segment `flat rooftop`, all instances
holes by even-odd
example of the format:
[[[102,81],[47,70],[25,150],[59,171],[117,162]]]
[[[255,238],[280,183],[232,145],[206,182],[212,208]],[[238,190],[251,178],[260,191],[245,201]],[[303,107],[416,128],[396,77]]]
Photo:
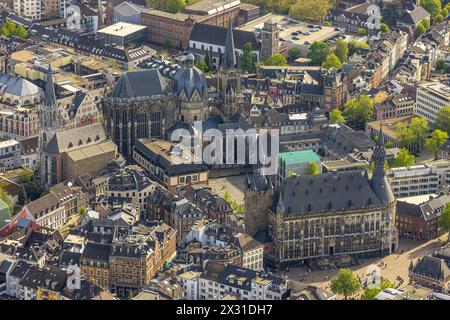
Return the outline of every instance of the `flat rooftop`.
[[[239,6],[242,2],[239,0],[200,0],[200,1],[191,5],[185,7],[184,11],[188,13],[194,13],[204,15],[213,15],[227,10],[233,7]]]
[[[320,162],[320,156],[317,154],[312,150],[302,150],[304,151],[287,152],[283,152],[279,154],[280,161],[285,161],[286,165],[302,163],[316,162]]]
[[[420,88],[433,94],[445,100],[450,101],[450,86],[444,83],[440,82],[428,82],[426,83],[420,84]]]
[[[99,30],[98,29],[98,33],[106,34],[114,36],[119,36],[123,37],[134,33],[143,30],[147,29],[147,26],[145,26],[134,24],[122,22],[118,22],[118,23],[106,27]]]
[[[321,26],[321,29],[313,32],[308,26],[312,23],[300,22],[283,15],[273,14],[268,14],[257,19],[251,21],[237,28],[238,29],[258,33],[263,27],[265,22],[270,20],[275,23],[277,23],[280,30],[279,40],[280,38],[280,45],[287,42],[290,46],[295,45],[309,45],[304,43],[306,42],[325,41],[338,35],[339,31],[335,31],[335,27]],[[298,32],[301,34],[297,36],[292,35],[293,32]],[[310,34],[302,34],[307,31]],[[293,37],[297,37],[299,39],[294,39]]]
[[[200,16],[198,15],[182,13],[183,12],[175,13],[171,13],[159,10],[153,9],[143,10],[142,14],[152,15],[172,20],[184,22],[186,19],[191,18],[194,20],[199,20]]]
[[[2,148],[9,147],[14,145],[19,144],[19,142],[15,140],[11,139],[12,140],[1,141],[0,144],[0,148]]]
[[[175,144],[170,141],[164,140],[157,140],[143,139],[139,141],[153,152],[163,157],[172,164],[193,163],[198,161],[197,157],[187,148],[178,144]]]

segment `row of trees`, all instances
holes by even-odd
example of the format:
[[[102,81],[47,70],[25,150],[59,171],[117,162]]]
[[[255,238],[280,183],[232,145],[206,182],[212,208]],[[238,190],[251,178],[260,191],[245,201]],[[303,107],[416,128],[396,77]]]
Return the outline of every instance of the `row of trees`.
[[[374,112],[374,106],[373,101],[368,95],[362,95],[352,99],[344,104],[344,109],[342,113],[339,109],[335,109],[330,112],[330,124],[342,124],[346,122],[351,126],[355,128],[361,129],[365,129],[365,124],[373,120]]]
[[[1,35],[6,37],[10,37],[14,36],[20,38],[26,38],[28,37],[28,33],[26,29],[25,29],[23,25],[17,25],[11,21],[9,20],[2,25],[1,30]]]
[[[238,204],[235,200],[231,198],[231,195],[227,192],[225,192],[224,195],[224,199],[231,207],[235,213],[243,213],[245,212],[245,208],[243,204]]]
[[[325,18],[329,9],[333,7],[334,2],[327,0],[241,0],[245,3],[250,3],[259,6],[261,15],[269,13],[274,13],[289,14],[292,18],[304,21],[318,22],[322,22]]]
[[[341,39],[335,41],[333,45],[328,45],[327,43],[320,41],[314,42],[311,46],[309,51],[308,56],[313,64],[322,66],[327,69],[334,68],[342,68],[343,63],[347,62],[349,58],[354,54],[360,51],[369,49],[369,47],[366,43],[357,41],[352,41],[348,43]]]
[[[148,7],[164,11],[166,12],[175,13],[179,12],[187,6],[195,3],[201,1],[199,0],[146,0],[145,2],[147,7]]]
[[[397,133],[397,137],[400,147],[418,152],[422,151],[423,147],[424,147],[432,153],[436,158],[439,147],[449,139],[448,131],[439,129],[440,125],[436,125],[436,128],[428,138],[428,134],[430,130],[427,119],[420,117],[414,117],[410,123],[398,123],[396,129]],[[442,122],[437,120],[436,123]],[[449,130],[450,128],[445,128]]]
[[[31,201],[38,199],[42,194],[44,190],[42,188],[39,184],[34,177],[32,171],[24,170],[19,174],[18,178],[21,185],[21,188],[18,199],[18,204],[23,205]]]

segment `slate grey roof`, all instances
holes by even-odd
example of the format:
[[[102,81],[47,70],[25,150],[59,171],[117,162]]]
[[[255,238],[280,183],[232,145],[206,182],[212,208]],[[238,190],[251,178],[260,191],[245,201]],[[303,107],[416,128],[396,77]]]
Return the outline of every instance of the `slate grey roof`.
[[[24,278],[20,281],[20,285],[30,288],[35,289],[39,287],[47,289],[58,292],[62,291],[66,287],[67,281],[67,273],[58,267],[50,266],[43,269],[39,269],[33,266],[30,269]]]
[[[49,193],[45,195],[27,204],[26,203],[26,207],[32,215],[36,218],[40,216],[40,215],[54,210],[57,208],[62,206],[55,194],[51,193]]]
[[[426,255],[414,266],[413,272],[414,274],[431,278],[436,280],[443,281],[450,281],[450,271],[444,260],[431,256]]]
[[[79,266],[80,265],[80,261],[81,253],[64,250],[65,251],[62,251],[59,262],[59,266],[64,267],[66,267],[70,265],[75,265]]]
[[[146,8],[143,6],[138,5],[133,3],[125,2],[123,2],[114,8],[114,12],[115,11],[122,16],[132,16],[133,14],[137,14],[145,10]]]
[[[185,63],[183,68],[179,69],[174,78],[176,92],[179,96],[183,90],[189,102],[196,91],[201,98],[206,98],[207,88],[207,84],[206,79],[202,71],[194,66],[194,57],[192,54],[188,54],[185,58]]]
[[[129,168],[126,168],[114,174],[108,180],[108,186],[110,191],[138,190],[138,191],[142,190],[150,185],[151,181],[140,172]]]
[[[419,218],[422,216],[422,211],[419,205],[411,203],[401,201],[397,201],[396,208],[396,210],[397,214],[402,215],[406,215],[410,217]]]
[[[56,106],[56,97],[53,79],[52,70],[51,64],[49,62],[48,68],[46,74],[46,79],[45,90],[44,101],[45,105],[50,106]]]
[[[363,176],[360,172],[332,172],[317,175],[299,176],[289,177],[281,188],[281,192],[274,198],[274,212],[275,206],[280,207],[280,198],[284,209],[284,213],[293,215],[306,214],[314,212],[325,212],[366,208],[382,204],[372,189],[367,178]]]
[[[430,16],[430,13],[421,6],[418,6],[411,11],[406,13],[401,17],[400,22],[406,24],[415,25],[422,21],[425,18]]]
[[[373,151],[374,167],[370,184],[373,190],[379,199],[383,203],[389,203],[395,200],[395,197],[393,193],[387,178],[385,169],[386,151],[384,145],[384,138],[381,126],[380,129],[377,143]]]
[[[33,265],[25,261],[19,261],[10,273],[10,276],[13,277],[21,279],[24,277],[31,267]]]
[[[13,95],[20,97],[32,96],[38,94],[43,92],[40,88],[29,81],[21,77],[12,76],[8,74],[0,73],[0,92]]]
[[[96,144],[105,140],[106,140],[106,133],[104,128],[101,123],[95,123],[90,125],[80,127],[68,130],[61,131],[57,131],[56,133],[46,146],[46,151],[50,153],[61,153],[71,151]]]
[[[445,208],[447,203],[450,203],[450,196],[448,195],[443,195],[436,198],[434,198],[429,201],[421,206],[421,209],[423,213],[424,220],[427,221],[437,218],[442,212]]]
[[[237,63],[235,49],[234,36],[232,24],[231,19],[230,19],[228,23],[228,27],[226,32],[225,45],[224,52],[222,56],[221,67],[225,69],[226,70],[230,69],[235,68]]]
[[[87,96],[87,94],[81,91],[77,91],[75,94],[72,104],[69,107],[69,116],[74,117],[76,114],[78,109],[83,102],[84,100]]]
[[[210,261],[208,261],[201,275],[201,278],[219,283],[224,285],[242,289],[247,291],[251,291],[251,281],[256,278],[259,274],[258,272],[253,270],[229,264],[225,265],[221,263]],[[283,278],[278,276],[268,274],[264,276],[269,280],[275,285],[279,285],[283,284],[284,280]],[[246,279],[239,284],[236,282],[230,285],[229,276],[234,274],[237,278],[242,277]]]
[[[196,41],[219,46],[225,46],[227,35],[227,28],[222,27],[208,24],[199,23],[195,23],[190,34],[189,41]],[[234,29],[233,30],[233,36],[235,49],[243,50],[244,45],[247,43],[251,43],[254,50],[258,52],[260,45],[254,33],[252,32]]]
[[[86,245],[84,250],[81,256],[82,259],[89,259],[98,260],[102,261],[107,262],[109,261],[109,257],[111,253],[111,245],[107,244],[96,243],[92,242],[88,242]]]
[[[240,248],[244,251],[253,250],[263,245],[259,242],[249,235],[243,234],[238,234],[234,236],[233,235],[233,240],[231,244],[236,246]]]
[[[166,91],[169,85],[168,81],[163,77],[161,75],[158,70],[152,69],[146,69],[148,70],[130,71],[126,72],[121,76],[108,96],[111,98],[128,99],[132,98],[153,97],[158,98],[166,95]]]

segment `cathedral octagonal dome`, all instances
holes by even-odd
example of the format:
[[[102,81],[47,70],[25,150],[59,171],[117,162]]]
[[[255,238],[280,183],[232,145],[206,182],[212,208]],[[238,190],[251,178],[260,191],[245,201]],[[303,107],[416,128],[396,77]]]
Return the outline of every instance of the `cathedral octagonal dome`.
[[[194,64],[195,59],[192,54],[188,54],[184,61],[184,65],[176,74],[174,79],[175,81],[175,87],[178,97],[184,92],[187,100],[191,101],[196,91],[201,99],[205,96],[207,88],[207,84],[206,79],[202,71],[195,67]]]

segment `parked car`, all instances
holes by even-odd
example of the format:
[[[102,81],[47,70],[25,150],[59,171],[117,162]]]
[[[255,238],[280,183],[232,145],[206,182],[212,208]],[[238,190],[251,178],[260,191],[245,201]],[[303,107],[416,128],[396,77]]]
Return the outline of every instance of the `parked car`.
[[[296,36],[292,37],[292,40],[300,40],[300,38]]]
[[[310,35],[311,33],[307,31],[305,31],[304,30],[303,35]]]

